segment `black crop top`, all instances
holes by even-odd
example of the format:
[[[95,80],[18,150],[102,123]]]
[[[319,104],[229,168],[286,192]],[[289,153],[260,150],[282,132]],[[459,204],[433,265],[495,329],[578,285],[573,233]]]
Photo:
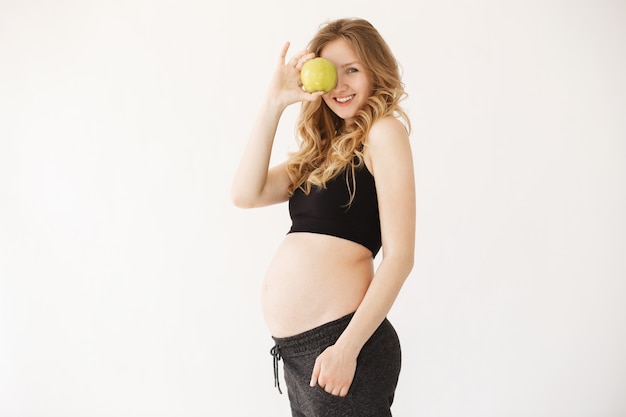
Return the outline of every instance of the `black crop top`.
[[[349,207],[350,194],[348,183],[352,189],[352,170],[348,169],[348,182],[346,182],[346,170],[326,183],[326,188],[313,187],[309,195],[305,194],[301,188],[296,189],[289,201],[289,210],[292,221],[292,225],[288,233],[299,232],[308,232],[331,235],[359,243],[369,249],[374,258],[381,247],[381,234],[377,195],[374,178],[364,165],[355,169],[356,189],[354,199]]]

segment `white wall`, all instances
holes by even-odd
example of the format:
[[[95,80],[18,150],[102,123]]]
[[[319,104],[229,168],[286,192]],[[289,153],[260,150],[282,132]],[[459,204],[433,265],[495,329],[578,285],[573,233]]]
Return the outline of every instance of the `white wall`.
[[[0,416],[288,416],[287,398],[274,391],[269,336],[260,315],[258,289],[270,256],[289,226],[285,205],[246,212],[230,206],[227,188],[281,45],[287,39],[299,50],[326,18],[362,15],[377,26],[401,62],[410,99],[405,103],[412,118],[418,194],[417,264],[390,316],[402,338],[405,362],[394,408],[395,416],[461,417],[626,417],[626,173],[626,3],[619,1],[386,1],[246,2],[174,1],[25,1],[0,3]],[[295,107],[286,113],[277,144],[277,161],[291,147]]]

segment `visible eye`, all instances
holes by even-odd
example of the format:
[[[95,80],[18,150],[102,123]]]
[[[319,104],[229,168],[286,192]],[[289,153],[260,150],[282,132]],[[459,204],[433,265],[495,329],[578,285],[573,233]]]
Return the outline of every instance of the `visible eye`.
[[[353,73],[358,72],[358,69],[354,68],[355,67],[351,67],[347,69],[347,73]]]

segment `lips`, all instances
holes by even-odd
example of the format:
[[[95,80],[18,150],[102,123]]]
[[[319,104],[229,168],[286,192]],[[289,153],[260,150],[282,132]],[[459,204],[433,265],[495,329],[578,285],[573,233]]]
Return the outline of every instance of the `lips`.
[[[339,97],[335,97],[334,99],[337,103],[341,104],[345,104],[351,101],[354,97],[354,95],[349,95],[351,96]]]

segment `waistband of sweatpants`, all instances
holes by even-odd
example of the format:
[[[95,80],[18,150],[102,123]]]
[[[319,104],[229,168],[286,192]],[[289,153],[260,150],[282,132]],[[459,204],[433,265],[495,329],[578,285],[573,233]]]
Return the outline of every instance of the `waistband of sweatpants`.
[[[305,354],[323,347],[329,346],[335,343],[338,338],[348,325],[354,314],[354,312],[335,320],[293,336],[281,338],[273,337],[276,344],[279,348],[282,357],[291,357]]]

